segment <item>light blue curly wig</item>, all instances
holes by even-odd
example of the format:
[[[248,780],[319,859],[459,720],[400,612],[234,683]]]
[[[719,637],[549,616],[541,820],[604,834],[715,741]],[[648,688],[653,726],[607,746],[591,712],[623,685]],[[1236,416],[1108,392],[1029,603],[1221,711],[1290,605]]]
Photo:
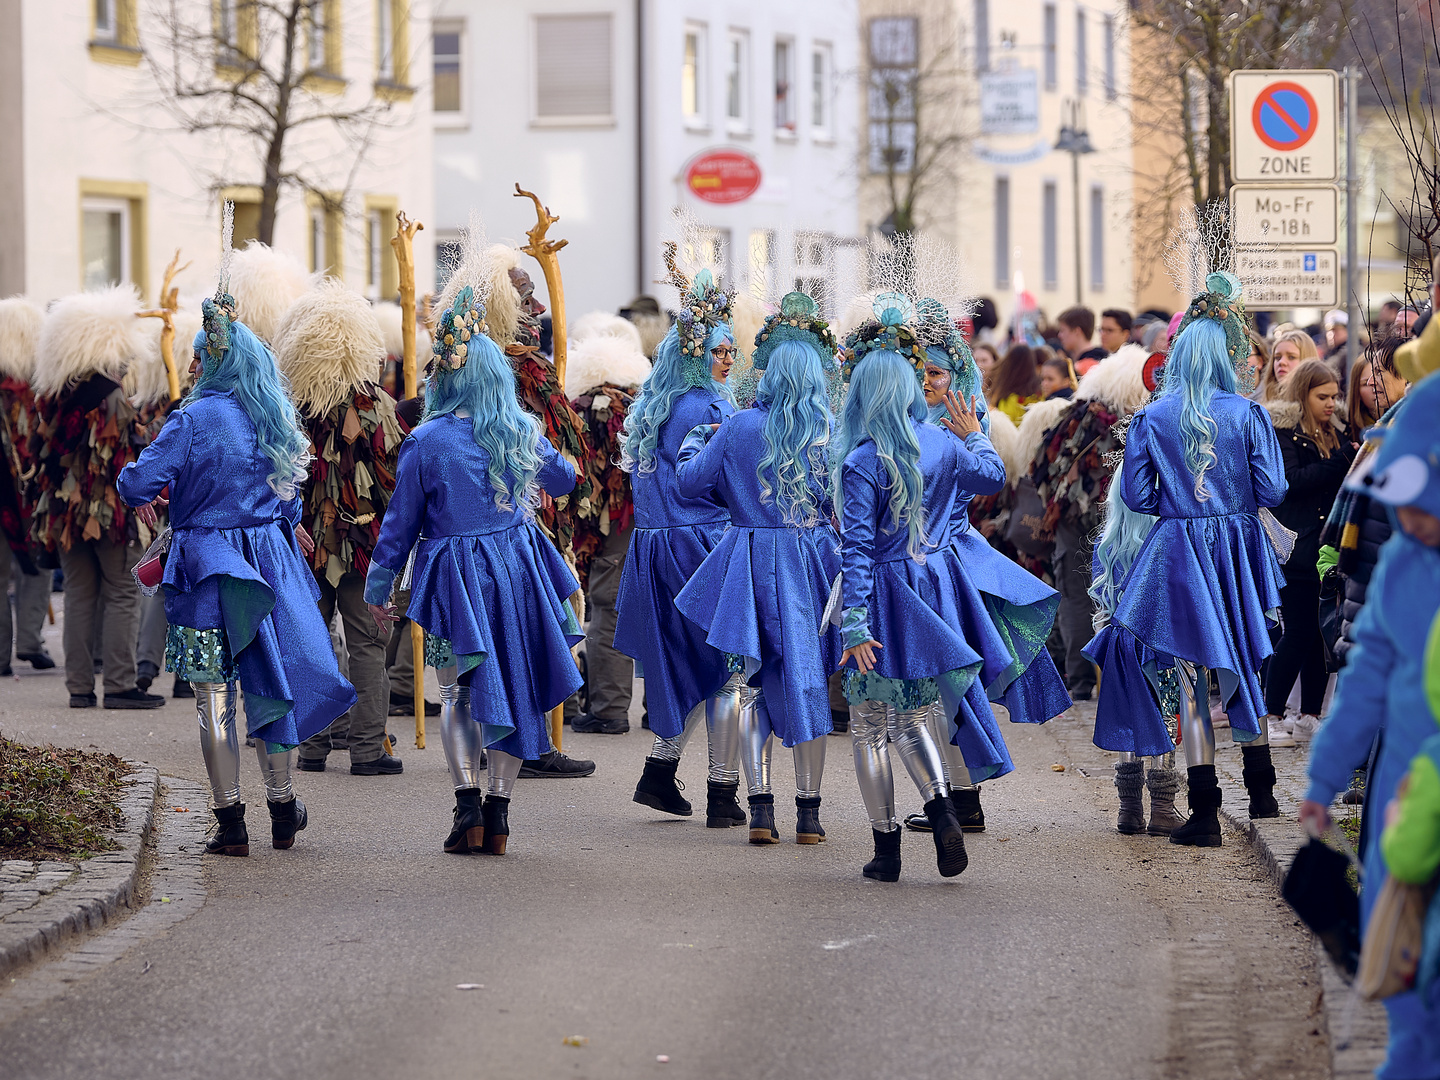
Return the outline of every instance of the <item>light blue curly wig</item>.
[[[509,512],[519,505],[532,510],[539,495],[533,490],[539,469],[538,440],[543,437],[539,421],[519,406],[514,371],[496,344],[482,333],[471,337],[461,366],[454,369],[437,362],[426,383],[426,409],[422,423],[447,414],[469,414],[475,443],[489,455],[487,474],[498,510]]]
[[[923,477],[919,467],[920,448],[913,424],[925,421],[928,411],[912,365],[901,355],[885,349],[866,353],[853,368],[831,464],[833,498],[838,508],[843,502],[841,483],[845,457],[867,440],[875,443],[878,458],[887,475],[889,532],[905,528],[910,533],[906,551],[917,561],[923,561],[926,540],[923,516]]]
[[[678,323],[671,327],[657,349],[651,371],[642,385],[639,395],[627,411],[621,438],[621,467],[625,472],[654,472],[661,429],[670,416],[676,400],[695,386],[707,386],[718,396],[734,404],[733,394],[725,384],[714,380],[708,360],[703,363],[683,353]],[[721,323],[711,328],[704,341],[704,356],[708,358],[711,350],[725,344],[734,345],[734,337],[729,324]]]
[[[814,346],[795,339],[779,344],[769,351],[767,366],[758,391],[758,400],[769,407],[764,428],[765,451],[756,468],[763,503],[772,500],[781,508],[788,523],[804,527],[814,526],[819,521],[819,504],[810,480],[814,477],[824,484],[828,469],[826,454],[833,420],[827,403],[827,384],[819,353]],[[773,490],[767,474],[773,475],[775,482]]]
[[[287,385],[269,348],[242,322],[221,319],[224,329],[221,335],[201,329],[193,340],[193,349],[203,356],[203,367],[182,406],[190,403],[204,391],[232,392],[255,427],[259,449],[273,464],[266,482],[281,500],[294,499],[307,476],[311,459],[309,441],[288,393]]]
[[[1209,493],[1205,485],[1205,474],[1217,460],[1214,448],[1219,428],[1210,411],[1211,397],[1216,390],[1234,392],[1237,388],[1236,374],[1228,353],[1226,331],[1222,323],[1211,319],[1197,319],[1177,335],[1165,366],[1163,382],[1156,396],[1157,401],[1172,397],[1181,398],[1179,430],[1187,468],[1194,478],[1196,498],[1201,501],[1209,500]]]
[[[1095,602],[1098,611],[1108,618],[1117,608],[1121,598],[1122,584],[1158,517],[1131,510],[1120,496],[1120,484],[1116,477],[1108,488],[1105,503],[1105,519],[1095,549],[1095,573],[1088,593]]]

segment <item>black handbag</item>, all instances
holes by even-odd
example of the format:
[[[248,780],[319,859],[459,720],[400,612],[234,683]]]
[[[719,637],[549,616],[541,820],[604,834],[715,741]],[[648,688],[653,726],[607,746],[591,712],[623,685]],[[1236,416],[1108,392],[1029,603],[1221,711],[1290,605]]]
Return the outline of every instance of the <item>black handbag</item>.
[[[1053,537],[1044,527],[1045,505],[1033,480],[1027,476],[1019,481],[1014,491],[1013,505],[1005,537],[1018,551],[1030,556],[1041,557],[1048,555],[1053,546]]]
[[[1352,980],[1358,968],[1361,946],[1359,900],[1345,876],[1350,864],[1348,857],[1313,837],[1296,855],[1282,885],[1282,896],[1305,924],[1319,939],[1347,981]]]

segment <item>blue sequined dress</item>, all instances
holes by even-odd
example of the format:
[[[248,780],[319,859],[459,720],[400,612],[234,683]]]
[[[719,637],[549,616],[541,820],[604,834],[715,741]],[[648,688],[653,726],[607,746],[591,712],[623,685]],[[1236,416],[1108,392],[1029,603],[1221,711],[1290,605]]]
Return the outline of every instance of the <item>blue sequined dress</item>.
[[[1165,397],[1137,413],[1128,429],[1120,495],[1133,511],[1159,516],[1123,584],[1122,598],[1112,620],[1153,653],[1197,663],[1217,672],[1233,731],[1257,735],[1264,708],[1257,672],[1272,650],[1268,632],[1284,581],[1279,563],[1258,516],[1259,508],[1277,506],[1285,497],[1286,483],[1279,443],[1264,407],[1230,392],[1213,391],[1209,407],[1217,429],[1213,465],[1204,475],[1209,498],[1197,498],[1194,478],[1187,467],[1179,426],[1181,399]]]
[[[680,448],[688,433],[698,425],[716,423],[735,412],[730,402],[708,387],[694,387],[678,397],[659,434],[654,469],[634,472],[631,478],[635,510],[635,525],[618,592],[614,648],[640,662],[651,730],[661,738],[677,738],[691,709],[717,692],[730,676],[725,655],[706,641],[704,629],[681,615],[674,601],[722,535],[729,522],[729,512],[714,495],[690,499],[679,490],[676,473]]]
[[[450,644],[462,683],[469,685],[471,718],[482,725],[484,746],[531,760],[552,749],[546,712],[569,697],[583,682],[570,650],[584,635],[567,600],[580,586],[558,552],[535,523],[532,510],[524,506],[498,507],[488,475],[489,455],[475,443],[472,419],[446,414],[425,421],[402,443],[398,457],[395,489],[385,515],[366,583],[366,602],[384,603],[414,548],[408,615],[430,634]],[[542,463],[535,482],[553,497],[573,490],[576,470],[541,436],[535,446]]]
[[[238,681],[244,692],[248,735],[276,745],[296,745],[324,729],[356,703],[355,690],[340,673],[318,604],[319,590],[293,535],[301,510],[299,499],[281,502],[266,480],[274,464],[259,448],[254,425],[232,392],[201,391],[195,400],[171,414],[155,440],[117,479],[118,493],[130,507],[149,502],[170,486],[169,519],[173,535],[165,566],[163,585],[171,639],[167,644],[167,667],[197,681]]]
[[[999,775],[1013,768],[989,707],[985,702],[983,670],[1002,670],[1012,659],[1003,637],[989,618],[984,601],[948,542],[956,503],[967,492],[983,492],[995,486],[995,470],[1003,484],[1003,466],[969,447],[994,454],[984,436],[972,435],[964,443],[940,427],[912,421],[920,449],[924,520],[933,526],[920,548],[924,562],[910,557],[908,531],[891,527],[889,516],[889,476],[868,439],[848,455],[842,470],[842,595],[846,647],[872,638],[881,644],[874,671],[866,676],[847,669],[844,689],[851,704],[875,699],[905,710],[940,701],[951,722],[951,741],[961,750],[973,780]]]
[[[712,437],[709,427],[698,428],[683,444],[677,478],[680,492],[690,498],[715,497],[728,509],[732,523],[675,600],[681,613],[704,630],[709,644],[723,652],[744,657],[748,682],[763,691],[771,726],[787,748],[828,734],[833,728],[827,690],[827,676],[838,668],[842,651],[838,627],[822,625],[832,582],[839,571],[839,541],[830,522],[832,508],[825,491],[825,466],[811,462],[810,489],[819,510],[819,521],[809,528],[788,523],[772,497],[762,501],[757,468],[767,449],[763,431],[771,408],[762,402],[727,419]],[[774,473],[767,476],[773,493]]]

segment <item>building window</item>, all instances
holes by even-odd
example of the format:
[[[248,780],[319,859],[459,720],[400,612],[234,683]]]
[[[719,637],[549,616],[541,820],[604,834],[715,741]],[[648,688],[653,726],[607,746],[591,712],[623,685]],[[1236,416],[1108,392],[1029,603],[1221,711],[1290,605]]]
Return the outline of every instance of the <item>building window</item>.
[[[770,298],[777,254],[774,230],[765,229],[750,230],[749,239],[749,284],[751,297],[762,304]]]
[[[438,238],[435,243],[436,270],[435,277],[437,293],[443,290],[459,265],[463,255],[462,241],[458,238]]]
[[[462,111],[462,27],[458,24],[437,24],[432,34],[433,76],[433,110],[438,113],[457,113]]]
[[[344,215],[336,194],[326,197],[311,193],[307,198],[309,217],[308,255],[311,271],[337,277],[343,275],[342,254],[342,242]]]
[[[82,286],[86,291],[131,282],[131,217],[129,200],[121,199],[85,198],[82,202]]]
[[[706,76],[705,53],[706,32],[703,26],[691,24],[686,27],[684,37],[684,49],[682,63],[682,80],[681,95],[682,113],[687,123],[692,126],[703,125],[706,111],[705,80]]]
[[[382,256],[384,243],[382,217],[380,211],[372,210],[366,216],[366,244],[367,266],[366,270],[367,296],[373,301],[380,299],[383,270]]]
[[[118,0],[94,0],[93,11],[94,24],[93,39],[99,42],[114,43],[119,40],[118,13]]]
[[[90,0],[92,57],[103,62],[132,66],[139,62],[136,0]],[[135,53],[127,57],[126,53]]]
[[[994,227],[995,285],[997,289],[1007,289],[1011,288],[1010,191],[1010,181],[1008,177],[999,176],[995,180],[994,203]]]
[[[744,131],[749,129],[749,34],[743,31],[730,31],[727,42],[726,65],[726,108],[727,126],[733,131]]]
[[[1042,190],[1042,252],[1044,289],[1055,290],[1059,288],[1058,215],[1058,187],[1054,181],[1045,181]]]
[[[399,201],[390,196],[366,196],[365,236],[367,296],[373,300],[392,300],[399,294],[399,265],[389,238],[395,235]]]
[[[1105,288],[1105,259],[1104,244],[1105,222],[1105,204],[1103,187],[1096,185],[1091,188],[1090,199],[1090,228],[1091,236],[1090,259],[1091,290],[1100,291]]]
[[[731,280],[729,262],[731,233],[729,229],[701,227],[694,230],[692,239],[686,242],[682,254],[686,265],[708,268],[716,280],[726,286]]]
[[[774,60],[775,125],[777,131],[794,133],[796,126],[794,71],[794,41],[782,38],[775,41]]]
[[[797,233],[795,238],[794,289],[806,293],[819,302],[824,314],[831,314],[827,309],[828,292],[827,283],[833,275],[831,263],[832,239],[823,233]]]
[[[323,271],[326,267],[325,245],[326,237],[326,214],[321,206],[312,206],[310,210],[309,233],[309,264],[312,272]]]
[[[236,7],[237,0],[216,0],[216,34],[221,56],[221,62],[233,63],[238,59],[239,47],[239,37]]]
[[[327,55],[326,42],[327,32],[326,5],[325,0],[306,0],[307,22],[307,64],[310,71],[323,72],[327,70]]]
[[[1087,17],[1084,10],[1079,10],[1076,16],[1076,93],[1080,96],[1088,95],[1088,46]]]
[[[830,112],[830,93],[832,62],[832,52],[830,44],[816,44],[813,48],[811,56],[810,119],[812,128],[816,134],[828,136],[831,127]]]
[[[869,168],[872,173],[908,172],[913,161],[916,135],[914,90],[918,69],[918,19],[911,17],[871,19],[868,30],[870,73],[868,91],[869,148]]]
[[[395,44],[395,20],[394,0],[376,0],[376,39],[377,77],[381,82],[396,83]]]
[[[613,116],[612,41],[612,16],[608,13],[597,14],[537,16],[535,20],[535,117],[540,120],[609,123]]]
[[[1107,15],[1104,19],[1103,61],[1104,65],[1104,93],[1107,100],[1113,101],[1117,98],[1115,59],[1115,21],[1113,16]]]
[[[231,202],[234,208],[233,231],[232,241],[235,249],[242,249],[248,241],[259,239],[259,223],[261,207],[261,189],[257,186],[233,186],[222,189],[220,203],[222,211],[225,202]]]
[[[975,70],[979,73],[989,72],[991,66],[990,49],[988,0],[974,0],[973,9],[973,30],[975,41]]]
[[[1047,3],[1043,9],[1043,57],[1045,90],[1052,91],[1058,88],[1058,18],[1056,6],[1052,3]]]

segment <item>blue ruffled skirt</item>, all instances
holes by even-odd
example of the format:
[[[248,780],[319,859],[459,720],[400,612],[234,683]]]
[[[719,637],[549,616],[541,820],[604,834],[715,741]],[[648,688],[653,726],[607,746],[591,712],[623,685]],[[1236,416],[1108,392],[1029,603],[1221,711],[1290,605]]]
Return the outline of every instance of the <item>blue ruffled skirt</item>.
[[[1258,517],[1254,513],[1197,518],[1162,518],[1153,526],[1126,579],[1113,622],[1131,631],[1137,640],[1155,653],[1200,664],[1217,672],[1233,731],[1257,735],[1264,706],[1258,675],[1261,664],[1273,651],[1268,633],[1284,582],[1280,566]]]
[[[723,652],[707,642],[704,629],[682,616],[674,601],[726,531],[726,521],[696,525],[634,530],[618,590],[614,648],[640,662],[651,729],[658,737],[673,738],[681,734],[686,717],[695,706],[717,692],[730,676]]]
[[[197,630],[222,630],[239,685],[244,690],[247,735],[275,744],[296,745],[324,729],[356,703],[355,689],[339,672],[328,631],[318,608],[319,589],[299,550],[287,520],[233,529],[183,528],[175,530],[165,565],[164,586],[167,621],[172,625]]]
[[[556,549],[532,521],[495,532],[421,539],[416,545],[408,616],[431,634],[450,643],[462,683],[469,685],[471,718],[482,725],[484,746],[531,760],[552,749],[546,713],[576,691],[583,681],[570,648],[585,636],[567,600],[580,586]]]
[[[827,524],[808,529],[730,526],[675,600],[681,614],[704,630],[706,643],[723,652],[743,657],[748,684],[761,688],[772,728],[787,748],[828,734],[833,727],[827,689],[827,676],[839,667],[843,646],[838,628],[828,625],[819,633],[832,582],[839,571],[838,538]]]
[[[1167,667],[1174,663],[1168,658],[1159,658],[1129,631],[1112,623],[1099,631],[1083,650],[1085,656],[1101,669],[1093,742],[1104,750],[1148,756],[1158,756],[1174,751],[1175,747],[1145,669],[1155,670],[1162,659]]]

